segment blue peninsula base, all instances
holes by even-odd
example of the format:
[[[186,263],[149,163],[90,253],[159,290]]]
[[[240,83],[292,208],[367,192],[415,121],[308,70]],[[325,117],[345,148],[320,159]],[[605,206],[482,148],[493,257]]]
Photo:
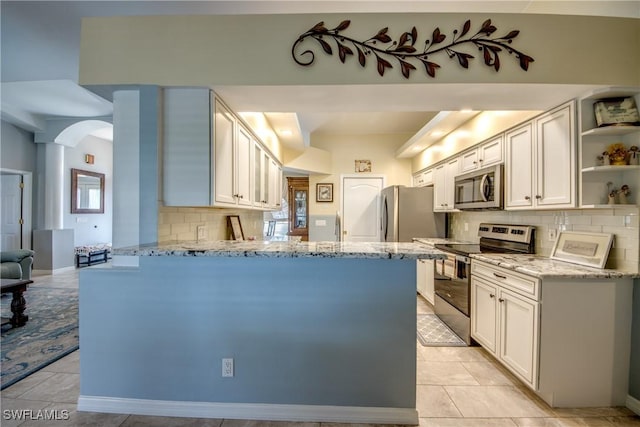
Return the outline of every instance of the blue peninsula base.
[[[80,312],[81,384],[78,410],[190,417],[369,423],[416,424],[416,276],[414,259],[385,259],[258,257],[140,256],[138,267],[97,266],[80,271]],[[233,377],[222,377],[222,358],[234,359]]]

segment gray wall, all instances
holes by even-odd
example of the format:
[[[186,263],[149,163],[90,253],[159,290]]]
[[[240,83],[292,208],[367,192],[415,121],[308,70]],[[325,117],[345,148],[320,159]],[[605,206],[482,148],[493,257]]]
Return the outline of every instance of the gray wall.
[[[4,169],[8,169],[32,172],[36,171],[36,146],[33,133],[19,128],[5,121],[0,121],[0,128],[1,132],[0,141],[0,167]]]

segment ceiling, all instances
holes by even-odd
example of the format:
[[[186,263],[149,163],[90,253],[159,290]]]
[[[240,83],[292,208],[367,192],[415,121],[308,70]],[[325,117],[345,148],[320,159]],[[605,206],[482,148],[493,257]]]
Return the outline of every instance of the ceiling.
[[[111,104],[77,85],[79,64],[80,20],[85,16],[142,15],[322,13],[404,12],[542,13],[634,17],[640,18],[640,1],[550,1],[546,0],[502,1],[469,0],[465,1],[332,1],[328,0],[290,1],[225,1],[210,0],[206,1],[60,1],[52,2],[2,1],[1,27],[1,62],[2,90],[0,94],[2,119],[32,131],[42,129],[45,118],[55,116],[93,117],[112,114]],[[297,149],[309,146],[310,134],[398,134],[401,141],[398,148],[407,149],[421,137],[423,145],[435,142],[425,131],[434,128],[433,118],[441,111],[448,111],[446,123],[450,126],[469,120],[469,113],[457,115],[460,109],[485,110],[544,110],[593,88],[584,86],[524,85],[409,85],[400,87],[391,85],[326,86],[318,87],[254,87],[229,86],[214,88],[235,111],[268,112],[267,117],[275,131],[290,129],[293,135],[278,135],[284,144]],[[394,102],[378,102],[393,96]]]

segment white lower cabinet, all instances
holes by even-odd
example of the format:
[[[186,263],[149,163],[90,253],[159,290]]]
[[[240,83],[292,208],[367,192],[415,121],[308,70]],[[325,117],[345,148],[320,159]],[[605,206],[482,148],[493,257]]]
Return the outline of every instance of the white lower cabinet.
[[[417,263],[417,292],[425,298],[429,303],[434,304],[434,260],[421,259],[416,261]]]
[[[471,288],[471,312],[475,314],[472,317],[471,334],[473,338],[487,350],[494,355],[496,355],[496,345],[498,333],[497,287],[477,278],[472,277]]]
[[[537,355],[537,332],[539,324],[537,302],[521,296],[502,287],[472,276],[472,314],[472,337],[526,383],[535,389],[537,384],[536,368],[538,364]]]
[[[542,279],[474,259],[471,266],[471,337],[552,407],[579,407],[624,406],[627,398],[630,354],[633,281],[630,276],[621,278],[605,278],[578,274],[573,277],[546,277]]]
[[[537,377],[536,373],[538,364],[538,332],[539,324],[538,311],[539,303],[517,295],[504,289],[500,289],[498,295],[499,319],[499,358],[511,371],[517,373],[524,381],[535,389],[537,385]]]

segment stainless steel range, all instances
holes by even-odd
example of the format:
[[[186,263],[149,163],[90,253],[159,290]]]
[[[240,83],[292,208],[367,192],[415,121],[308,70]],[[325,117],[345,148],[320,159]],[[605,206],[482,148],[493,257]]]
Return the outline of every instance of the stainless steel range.
[[[469,345],[471,344],[470,329],[471,325],[470,318],[470,290],[471,268],[469,255],[476,253],[518,253],[531,254],[535,252],[535,230],[533,226],[480,223],[478,234],[480,240],[479,244],[436,244],[435,247],[448,254],[447,259],[435,261],[435,313]]]

